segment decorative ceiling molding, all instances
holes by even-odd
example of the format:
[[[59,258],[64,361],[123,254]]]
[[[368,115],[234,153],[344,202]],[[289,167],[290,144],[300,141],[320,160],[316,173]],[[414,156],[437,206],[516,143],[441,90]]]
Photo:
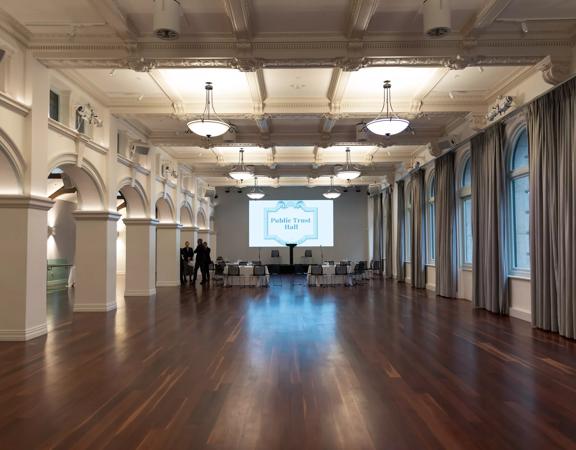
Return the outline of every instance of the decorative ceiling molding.
[[[541,70],[543,79],[547,84],[555,85],[559,84],[564,81],[568,78],[571,72],[571,66],[570,61],[566,60],[560,60],[552,58],[548,56],[542,60],[538,66],[539,70]]]
[[[248,0],[222,0],[228,17],[230,20],[236,38],[240,40],[246,40],[250,39],[252,35],[251,26],[251,2]]]
[[[379,4],[379,0],[352,0],[350,7],[350,16],[347,29],[347,36],[354,39],[361,39],[368,28],[370,22]]]
[[[118,37],[124,40],[133,40],[137,38],[139,34],[137,29],[125,15],[118,6],[114,0],[86,0],[98,13],[107,24],[110,27],[114,30]]]

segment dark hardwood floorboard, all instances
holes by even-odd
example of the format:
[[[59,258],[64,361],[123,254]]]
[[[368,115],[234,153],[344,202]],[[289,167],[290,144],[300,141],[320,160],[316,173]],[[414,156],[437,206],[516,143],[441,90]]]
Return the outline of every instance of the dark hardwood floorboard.
[[[71,449],[299,449],[355,450],[370,449],[576,449],[576,342],[532,329],[528,323],[473,310],[469,302],[445,299],[392,282],[375,280],[354,288],[307,288],[301,278],[275,278],[269,289],[208,287],[159,289],[155,301],[143,298],[119,299],[119,309],[111,313],[71,314],[67,293],[49,294],[49,336],[26,343],[0,343],[0,450]]]

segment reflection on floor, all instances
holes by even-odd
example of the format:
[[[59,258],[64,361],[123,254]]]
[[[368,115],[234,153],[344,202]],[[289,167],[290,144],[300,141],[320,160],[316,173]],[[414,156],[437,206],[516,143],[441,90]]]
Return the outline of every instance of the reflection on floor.
[[[399,283],[374,280],[353,288],[307,288],[302,278],[280,277],[268,288],[183,287],[159,289],[156,298],[120,298],[117,312],[71,314],[66,290],[49,298],[50,335],[27,343],[0,343],[0,448],[13,450],[47,448],[76,449],[134,448],[161,449],[421,449],[425,448],[474,449],[576,448],[576,344],[554,335],[532,330],[528,323],[472,310],[470,302],[435,298],[431,292],[414,290]]]

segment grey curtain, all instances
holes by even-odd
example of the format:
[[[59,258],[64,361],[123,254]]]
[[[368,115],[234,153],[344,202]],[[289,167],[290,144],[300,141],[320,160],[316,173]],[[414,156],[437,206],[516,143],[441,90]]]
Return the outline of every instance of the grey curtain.
[[[376,260],[382,262],[383,256],[383,226],[382,201],[383,197],[381,193],[373,196],[372,201],[373,199],[373,260]]]
[[[503,123],[496,123],[471,140],[472,196],[473,269],[473,303],[475,307],[486,309],[497,314],[509,314],[509,299],[507,270],[506,231],[506,172]]]
[[[398,180],[397,183],[397,228],[396,253],[397,281],[405,281],[404,259],[405,260],[404,254],[405,222],[405,212],[404,189],[404,180]]]
[[[393,277],[392,264],[393,259],[392,244],[392,187],[388,186],[384,192],[383,208],[385,221],[384,226],[385,257],[386,261],[384,271],[385,278],[389,279]]]
[[[456,297],[457,289],[457,228],[456,195],[455,152],[450,152],[438,158],[435,162],[436,179],[435,210],[436,234],[436,295],[452,298]]]
[[[426,288],[426,234],[425,227],[426,223],[425,214],[425,208],[426,204],[425,197],[425,174],[423,169],[418,169],[412,176],[411,186],[412,196],[411,227],[411,283],[414,288]]]
[[[576,338],[576,115],[576,81],[573,79],[529,105],[527,116],[530,154],[530,230],[532,322],[534,326],[559,333],[568,338]]]

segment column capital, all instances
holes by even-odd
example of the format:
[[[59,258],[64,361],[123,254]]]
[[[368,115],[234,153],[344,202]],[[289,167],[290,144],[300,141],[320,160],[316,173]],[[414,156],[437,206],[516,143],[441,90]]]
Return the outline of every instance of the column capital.
[[[106,221],[117,222],[122,216],[118,213],[107,211],[74,211],[73,215],[76,221]]]
[[[190,231],[195,232],[193,231],[197,231],[200,229],[196,226],[183,226],[182,229],[182,231]]]
[[[157,219],[145,218],[124,218],[122,220],[126,226],[138,225],[143,226],[156,226],[160,223]]]
[[[182,224],[176,223],[158,223],[157,228],[160,229],[180,229],[182,228]]]
[[[54,201],[48,198],[36,196],[8,195],[0,197],[0,208],[19,209],[33,209],[47,211],[54,205]]]

